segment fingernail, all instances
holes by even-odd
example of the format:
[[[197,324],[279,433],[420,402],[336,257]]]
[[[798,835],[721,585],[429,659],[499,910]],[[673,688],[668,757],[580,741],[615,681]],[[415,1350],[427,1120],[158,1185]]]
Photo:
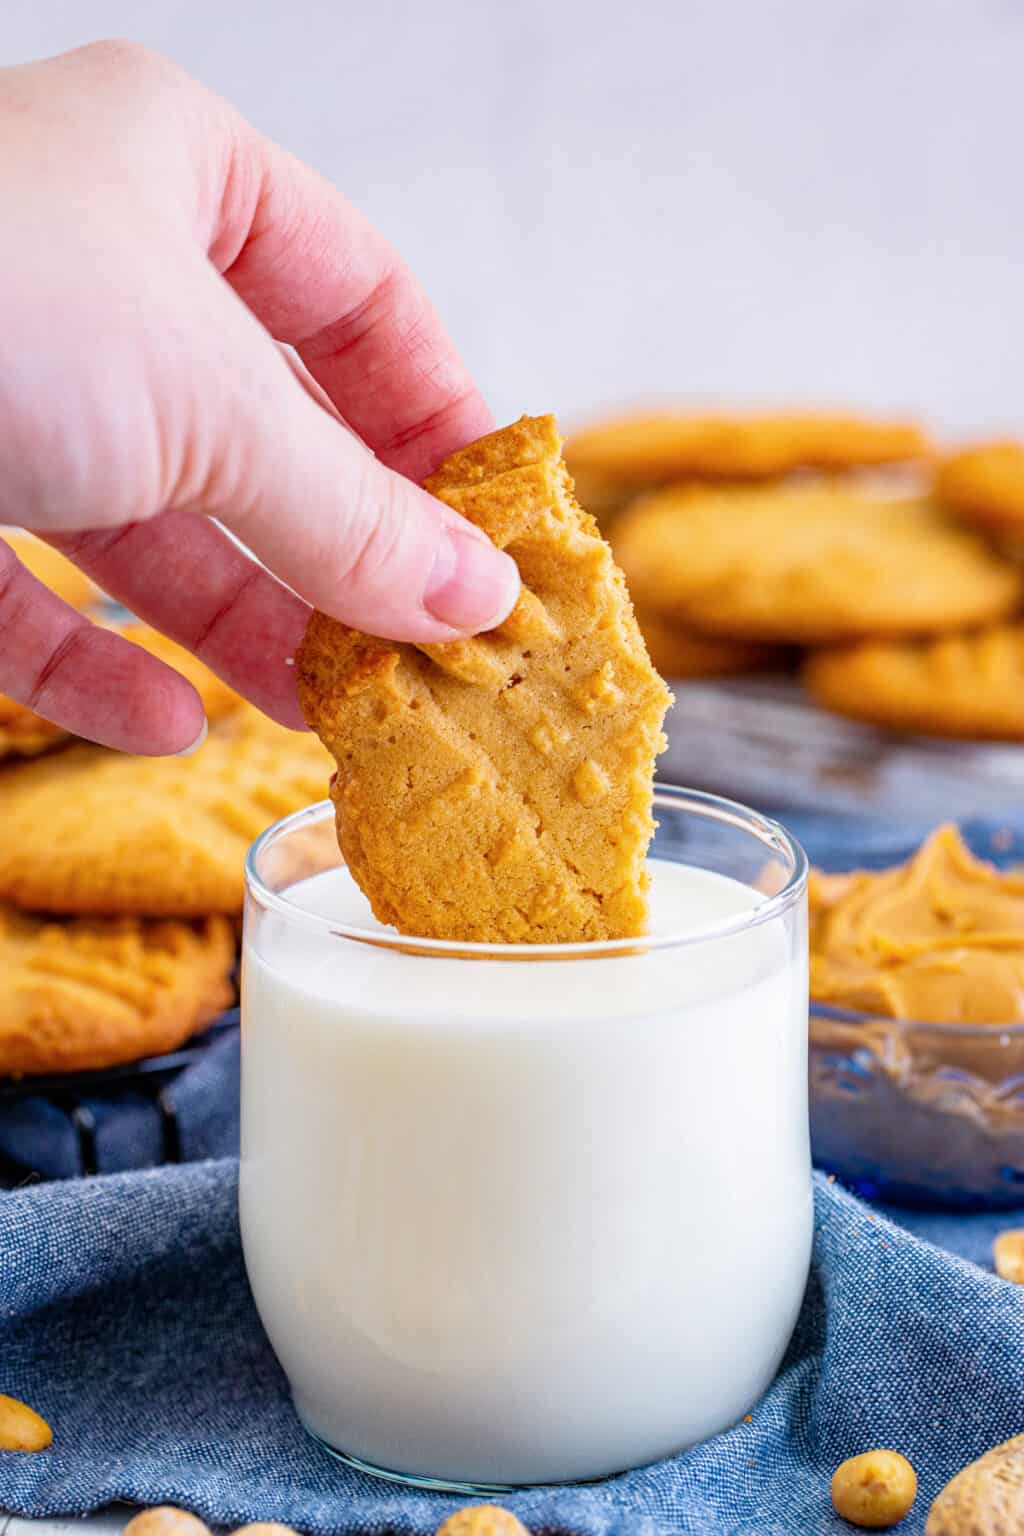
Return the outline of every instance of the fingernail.
[[[188,746],[178,751],[174,755],[180,757],[186,757],[195,753],[203,744],[207,738],[208,730],[208,721],[204,715],[203,725],[200,732],[194,741]]]
[[[455,629],[471,633],[491,629],[506,618],[518,596],[520,584],[519,573],[514,561],[490,542],[450,526],[444,528],[423,598],[424,606],[431,616]]]

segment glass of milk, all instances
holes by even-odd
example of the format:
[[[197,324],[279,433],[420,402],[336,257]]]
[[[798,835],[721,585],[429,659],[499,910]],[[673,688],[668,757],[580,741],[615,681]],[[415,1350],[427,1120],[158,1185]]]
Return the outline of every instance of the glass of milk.
[[[305,1425],[330,1451],[368,1472],[471,1492],[603,1477],[671,1454],[738,1422],[771,1382],[790,1337],[806,1284],[812,1228],[807,1098],[806,857],[781,827],[739,804],[666,786],[656,791],[657,836],[651,850],[651,934],[642,940],[544,946],[459,944],[408,938],[378,924],[339,856],[329,803],[286,818],[258,839],[248,857],[243,974],[241,1220],[245,1257],[256,1303]]]

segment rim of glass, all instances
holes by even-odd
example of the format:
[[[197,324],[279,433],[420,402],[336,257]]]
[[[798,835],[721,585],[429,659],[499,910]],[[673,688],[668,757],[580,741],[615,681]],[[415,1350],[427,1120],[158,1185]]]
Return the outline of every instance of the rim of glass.
[[[308,912],[288,898],[287,894],[270,890],[259,873],[259,861],[266,848],[293,832],[333,816],[334,808],[329,799],[291,814],[268,827],[250,846],[244,863],[247,890],[261,905],[307,931],[401,951],[452,957],[509,959],[593,957],[687,946],[725,938],[776,919],[797,901],[807,885],[808,861],[802,846],[776,821],[730,799],[669,784],[655,783],[653,805],[728,824],[755,837],[769,852],[786,857],[790,871],[781,890],[747,911],[697,928],[622,939],[539,944],[523,943],[493,943],[426,938],[363,928]]]
[[[993,1044],[999,1045],[999,1037],[1024,1034],[1024,1022],[1003,1023],[992,1021],[972,1023],[960,1023],[891,1018],[881,1014],[846,1008],[817,1001],[812,995],[809,1002],[809,1012],[812,1019],[819,1018],[825,1021],[858,1026],[881,1025],[896,1032],[931,1032],[939,1036],[977,1038],[981,1036],[990,1036]]]

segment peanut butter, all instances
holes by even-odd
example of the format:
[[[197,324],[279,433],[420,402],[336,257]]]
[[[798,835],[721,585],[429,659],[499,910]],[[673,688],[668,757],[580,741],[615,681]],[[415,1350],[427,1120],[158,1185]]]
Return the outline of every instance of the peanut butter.
[[[1002,872],[971,853],[953,824],[939,827],[906,864],[884,871],[831,875],[814,872],[809,883],[811,972],[811,997],[817,1001],[893,1018],[935,1023],[1006,1025],[1024,1021],[1024,870]]]

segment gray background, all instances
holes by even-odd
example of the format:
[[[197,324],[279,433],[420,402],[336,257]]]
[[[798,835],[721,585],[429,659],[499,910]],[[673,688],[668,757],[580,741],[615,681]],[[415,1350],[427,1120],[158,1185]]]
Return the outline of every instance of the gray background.
[[[916,410],[952,434],[1020,426],[1024,362],[1020,341],[1024,85],[1024,5],[1017,0],[639,0],[634,6],[567,0],[134,0],[0,0],[0,62],[13,62],[105,35],[130,35],[163,50],[238,104],[260,127],[321,168],[386,231],[422,277],[501,417],[552,408],[568,423],[595,407],[644,398],[834,403]]]

